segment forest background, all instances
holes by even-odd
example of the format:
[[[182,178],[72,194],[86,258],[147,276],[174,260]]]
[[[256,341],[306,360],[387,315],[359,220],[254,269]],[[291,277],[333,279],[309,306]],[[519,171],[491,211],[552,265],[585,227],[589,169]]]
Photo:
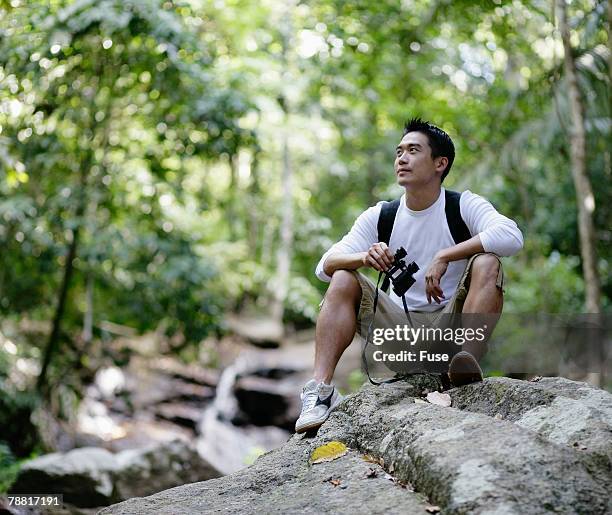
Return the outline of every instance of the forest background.
[[[10,424],[24,408],[47,396],[73,403],[105,355],[104,344],[127,327],[137,333],[160,330],[172,340],[171,352],[188,361],[198,357],[199,341],[225,332],[224,315],[231,312],[256,313],[298,328],[312,326],[325,285],[313,276],[319,256],[346,231],[365,207],[401,195],[393,174],[394,150],[407,117],[421,116],[444,128],[454,139],[458,155],[444,186],[457,190],[469,189],[490,199],[501,212],[516,220],[525,235],[525,250],[503,264],[509,283],[504,310],[519,313],[609,313],[612,285],[610,277],[612,201],[611,3],[603,0],[544,1],[324,0],[47,1],[3,0],[0,4],[0,347],[0,426]]]

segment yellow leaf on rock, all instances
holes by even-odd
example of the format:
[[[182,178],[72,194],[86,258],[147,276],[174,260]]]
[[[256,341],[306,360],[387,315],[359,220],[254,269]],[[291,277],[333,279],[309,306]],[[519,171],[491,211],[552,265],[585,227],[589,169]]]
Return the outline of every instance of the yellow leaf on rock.
[[[338,441],[333,441],[318,447],[311,453],[309,461],[313,464],[335,460],[340,457],[345,455],[348,451],[346,445]]]

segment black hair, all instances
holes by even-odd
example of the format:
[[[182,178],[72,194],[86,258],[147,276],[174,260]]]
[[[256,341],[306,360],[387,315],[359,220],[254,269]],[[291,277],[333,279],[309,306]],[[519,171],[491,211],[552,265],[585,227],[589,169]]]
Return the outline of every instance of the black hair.
[[[449,173],[455,157],[455,147],[450,137],[445,131],[434,125],[417,117],[411,119],[405,124],[403,136],[410,132],[421,132],[427,136],[431,150],[432,158],[441,157],[447,157],[448,163],[441,177],[441,183]]]

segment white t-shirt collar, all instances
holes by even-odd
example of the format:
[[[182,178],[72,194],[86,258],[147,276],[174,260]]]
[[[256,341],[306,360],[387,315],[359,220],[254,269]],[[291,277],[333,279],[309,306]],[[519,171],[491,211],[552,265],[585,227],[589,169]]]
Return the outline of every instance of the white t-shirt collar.
[[[435,211],[439,208],[441,204],[444,200],[444,193],[445,191],[443,187],[441,187],[439,196],[433,204],[427,208],[423,210],[413,210],[407,207],[406,200],[406,194],[404,193],[401,198],[400,205],[403,209],[405,209],[410,216],[425,216]]]

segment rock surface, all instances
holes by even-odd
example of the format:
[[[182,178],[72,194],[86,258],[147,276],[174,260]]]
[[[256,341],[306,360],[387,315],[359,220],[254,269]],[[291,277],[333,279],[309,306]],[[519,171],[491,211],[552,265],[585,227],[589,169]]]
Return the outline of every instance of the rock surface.
[[[174,441],[162,445],[152,446],[142,449],[128,450],[115,454],[101,448],[80,448],[64,453],[53,453],[34,459],[23,466],[15,483],[11,488],[11,493],[40,493],[41,491],[62,493],[65,502],[79,507],[90,507],[103,506],[129,498],[148,495],[175,486],[218,477],[220,473],[199,457],[195,449],[180,441]]]
[[[560,445],[573,447],[584,455],[586,464],[594,469],[596,476],[599,469],[612,471],[612,394],[585,383],[580,383],[557,377],[546,377],[535,382],[513,381],[501,378],[492,380],[489,384],[479,383],[452,391],[453,406],[466,410],[504,419],[513,422],[521,427],[537,432],[549,440]]]
[[[438,506],[443,513],[532,514],[547,512],[568,513],[609,513],[612,509],[608,490],[612,480],[610,467],[612,415],[612,395],[584,384],[557,378],[528,382],[505,378],[490,378],[481,383],[451,390],[452,407],[445,407],[416,401],[437,387],[437,382],[429,376],[412,376],[404,381],[379,387],[366,385],[345,400],[315,435],[295,435],[283,446],[262,456],[251,466],[225,477],[175,488],[145,498],[133,499],[103,510],[101,514],[199,513],[418,513],[435,512]],[[333,461],[310,465],[309,456],[319,446],[335,440],[345,443],[351,451]]]

